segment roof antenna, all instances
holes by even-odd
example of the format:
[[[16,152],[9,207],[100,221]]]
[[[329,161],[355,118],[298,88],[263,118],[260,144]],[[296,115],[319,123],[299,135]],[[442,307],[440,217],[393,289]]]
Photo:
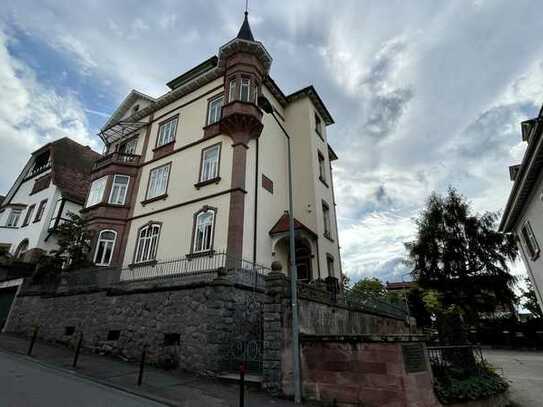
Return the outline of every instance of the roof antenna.
[[[249,0],[245,0],[245,15],[249,14],[248,13],[248,4]]]

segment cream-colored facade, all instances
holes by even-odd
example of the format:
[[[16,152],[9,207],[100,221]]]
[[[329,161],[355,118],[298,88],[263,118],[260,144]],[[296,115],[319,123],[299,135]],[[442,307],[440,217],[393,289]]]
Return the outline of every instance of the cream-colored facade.
[[[297,256],[305,263],[300,265],[302,277],[309,280],[324,279],[329,276],[341,279],[341,268],[331,167],[331,159],[337,159],[327,142],[326,125],[334,122],[312,86],[286,97],[267,73],[271,59],[261,43],[254,40],[238,36],[221,48],[219,54],[171,82],[171,91],[156,99],[132,91],[102,130],[101,135],[107,146],[106,158],[91,177],[95,180],[107,176],[107,184],[100,201],[85,210],[98,237],[101,230],[114,230],[117,236],[109,264],[117,264],[131,270],[168,260],[208,256],[220,253],[267,267],[280,264],[284,272],[288,271],[288,231],[284,228],[288,203],[288,145],[286,136],[270,114],[263,114],[257,105],[257,96],[265,96],[274,107],[276,116],[291,138],[293,170],[294,216],[297,222]],[[111,205],[108,201],[116,174],[124,174],[130,178],[126,201],[121,205]],[[211,182],[202,182],[205,149],[218,145],[219,153],[215,164],[216,172]],[[154,189],[153,169],[169,167],[167,186],[158,197],[149,199],[149,190]],[[153,256],[143,255],[145,227],[157,224],[158,237],[150,243]],[[177,121],[173,141],[159,146],[164,133],[160,128],[173,119]],[[220,120],[210,124],[209,120],[212,100],[223,95]],[[197,214],[213,212],[212,229],[199,228]],[[199,230],[212,235],[202,251],[197,241]],[[128,139],[133,143],[129,154],[123,154]],[[329,223],[325,222],[323,208],[328,208]],[[242,87],[245,83],[249,83],[245,101]],[[134,273],[124,273],[125,279]],[[100,250],[96,241],[94,250]]]

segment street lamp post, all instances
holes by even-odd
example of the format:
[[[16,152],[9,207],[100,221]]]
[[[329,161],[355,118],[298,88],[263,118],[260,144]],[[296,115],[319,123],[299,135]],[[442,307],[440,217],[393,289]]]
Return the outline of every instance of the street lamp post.
[[[299,323],[297,293],[297,272],[295,252],[294,218],[293,203],[292,166],[292,164],[290,136],[276,116],[273,107],[269,101],[264,95],[258,98],[258,106],[266,113],[271,114],[274,119],[286,137],[288,149],[288,174],[289,196],[289,243],[290,259],[291,281],[292,331],[293,376],[294,386],[294,400],[297,404],[301,403],[300,363],[299,346]]]

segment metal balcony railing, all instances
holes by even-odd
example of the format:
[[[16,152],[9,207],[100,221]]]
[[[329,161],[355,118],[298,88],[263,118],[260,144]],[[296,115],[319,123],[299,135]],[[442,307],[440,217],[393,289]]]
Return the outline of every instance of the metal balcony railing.
[[[140,155],[122,153],[120,152],[114,152],[97,160],[94,164],[93,170],[101,168],[107,165],[115,163],[120,164],[130,164],[134,165],[138,164],[140,159]]]
[[[264,277],[271,269],[261,265],[256,264],[244,259],[239,258],[229,255],[224,252],[211,252],[199,255],[190,255],[185,257],[166,260],[153,261],[131,265],[122,269],[120,276],[121,281],[148,280],[153,279],[160,280],[176,278],[191,279],[198,281],[212,280],[221,275],[234,283],[252,286],[260,288],[264,288]]]

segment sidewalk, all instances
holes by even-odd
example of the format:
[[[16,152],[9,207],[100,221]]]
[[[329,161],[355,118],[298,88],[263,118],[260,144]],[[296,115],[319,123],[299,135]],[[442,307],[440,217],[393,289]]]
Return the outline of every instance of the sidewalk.
[[[137,386],[138,365],[82,351],[79,357],[77,369],[72,368],[74,351],[60,345],[53,345],[40,342],[36,342],[33,349],[32,358],[35,362],[71,373],[95,382],[112,387],[171,406],[182,407],[239,407],[239,387],[237,383],[228,384],[216,380],[178,371],[168,372],[149,366],[145,366],[142,386]],[[279,407],[294,406],[294,403],[285,400],[275,399],[263,392],[249,389],[246,398],[246,406]],[[29,339],[2,334],[0,338],[0,351],[26,355],[29,345]]]

